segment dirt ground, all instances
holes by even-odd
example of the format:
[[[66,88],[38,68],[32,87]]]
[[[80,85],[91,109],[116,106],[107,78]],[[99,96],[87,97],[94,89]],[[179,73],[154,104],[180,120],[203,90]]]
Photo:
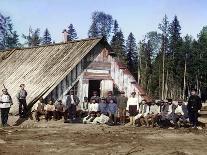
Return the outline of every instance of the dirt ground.
[[[37,124],[32,120],[28,120],[18,127],[0,128],[0,155],[8,155],[12,154],[31,155],[36,154],[40,155],[48,154],[65,155],[63,154],[72,155],[140,155],[207,155],[207,130],[179,129],[180,130],[164,129],[159,129],[141,128],[125,126],[114,126],[83,124],[64,124],[62,120],[46,122],[43,120]]]

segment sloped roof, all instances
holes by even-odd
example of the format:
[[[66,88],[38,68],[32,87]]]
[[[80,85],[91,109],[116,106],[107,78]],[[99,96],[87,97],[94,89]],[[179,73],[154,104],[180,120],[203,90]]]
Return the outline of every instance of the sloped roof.
[[[18,49],[14,50],[6,51],[3,53],[0,52],[0,89],[3,89],[3,84],[5,85],[14,100],[16,94],[19,89],[19,85],[23,82],[26,86],[26,90],[28,91],[28,95],[27,99],[28,103],[33,102],[36,98],[41,96],[49,90],[56,87],[64,78],[79,62],[91,49],[101,41],[105,40],[102,38],[92,38],[88,39],[69,42],[65,43],[42,46],[27,48]]]

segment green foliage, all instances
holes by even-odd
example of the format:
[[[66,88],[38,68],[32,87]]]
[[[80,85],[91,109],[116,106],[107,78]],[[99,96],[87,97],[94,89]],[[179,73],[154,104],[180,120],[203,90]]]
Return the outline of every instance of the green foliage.
[[[68,36],[67,40],[70,41],[76,40],[78,38],[77,35],[76,31],[73,25],[74,24],[70,24],[67,31],[68,32]]]
[[[43,35],[42,40],[42,44],[45,45],[53,43],[50,41],[52,40],[51,37],[49,30],[46,28]]]
[[[103,36],[107,39],[109,38],[111,33],[113,24],[113,20],[112,16],[103,12],[95,11],[97,12],[93,12],[92,17],[92,23],[88,32],[88,36],[90,37],[94,37]]]
[[[22,37],[26,40],[25,44],[26,44],[30,47],[35,46],[39,46],[42,40],[42,38],[40,36],[40,29],[38,28],[34,30],[32,30],[31,26],[29,29],[29,34],[28,35],[24,35],[23,33]]]

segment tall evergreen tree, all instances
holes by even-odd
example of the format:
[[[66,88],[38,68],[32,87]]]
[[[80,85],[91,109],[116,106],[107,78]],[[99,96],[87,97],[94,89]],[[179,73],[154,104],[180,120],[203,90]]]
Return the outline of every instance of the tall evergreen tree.
[[[105,39],[108,39],[111,33],[113,24],[113,20],[112,16],[103,12],[95,11],[97,12],[93,12],[92,17],[92,23],[89,29],[88,34],[89,37],[94,37],[103,36],[107,38]]]
[[[42,40],[42,44],[44,45],[51,44],[52,43],[51,39],[52,41],[51,36],[49,30],[46,28],[43,35]]]
[[[114,25],[113,30],[113,35],[117,35],[116,34],[119,30],[119,25],[117,21],[118,20],[114,20],[114,24],[113,27]]]
[[[119,60],[120,60],[125,63],[126,63],[126,54],[125,50],[126,46],[125,48],[125,43],[124,36],[121,30],[120,30],[118,31],[117,31],[115,35],[112,37],[111,44],[112,49],[113,49],[117,56]]]
[[[28,35],[24,35],[23,33],[22,37],[26,40],[26,43],[24,44],[26,44],[30,47],[35,46],[39,46],[41,42],[42,38],[40,36],[40,29],[38,28],[34,30],[32,30],[31,26],[29,29],[29,34]]]
[[[20,46],[19,42],[19,38],[17,37],[19,37],[17,33],[13,28],[13,25],[10,17],[6,17],[1,14],[0,15],[0,49],[10,48],[14,48]]]
[[[126,44],[127,61],[127,64],[129,69],[133,74],[136,78],[138,76],[136,76],[138,65],[137,67],[138,61],[138,56],[136,42],[134,35],[131,33],[130,33],[127,39]]]
[[[76,31],[73,25],[74,24],[70,24],[67,31],[68,33],[68,39],[66,40],[71,41],[72,41],[78,38],[77,35]]]

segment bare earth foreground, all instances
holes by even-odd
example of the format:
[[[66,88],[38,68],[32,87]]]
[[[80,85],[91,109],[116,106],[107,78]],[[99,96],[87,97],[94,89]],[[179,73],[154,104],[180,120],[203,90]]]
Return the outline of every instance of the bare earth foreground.
[[[177,130],[163,129],[151,129],[131,127],[121,126],[91,125],[77,124],[65,124],[61,121],[54,122],[56,121],[45,122],[43,119],[40,123],[36,123],[32,120],[28,120],[18,127],[0,129],[0,155],[19,154],[23,154],[27,155],[32,154],[46,154],[89,155],[97,155],[95,154],[104,155],[133,155],[137,154],[144,155],[183,155],[207,155],[207,131],[203,130],[181,129]]]

